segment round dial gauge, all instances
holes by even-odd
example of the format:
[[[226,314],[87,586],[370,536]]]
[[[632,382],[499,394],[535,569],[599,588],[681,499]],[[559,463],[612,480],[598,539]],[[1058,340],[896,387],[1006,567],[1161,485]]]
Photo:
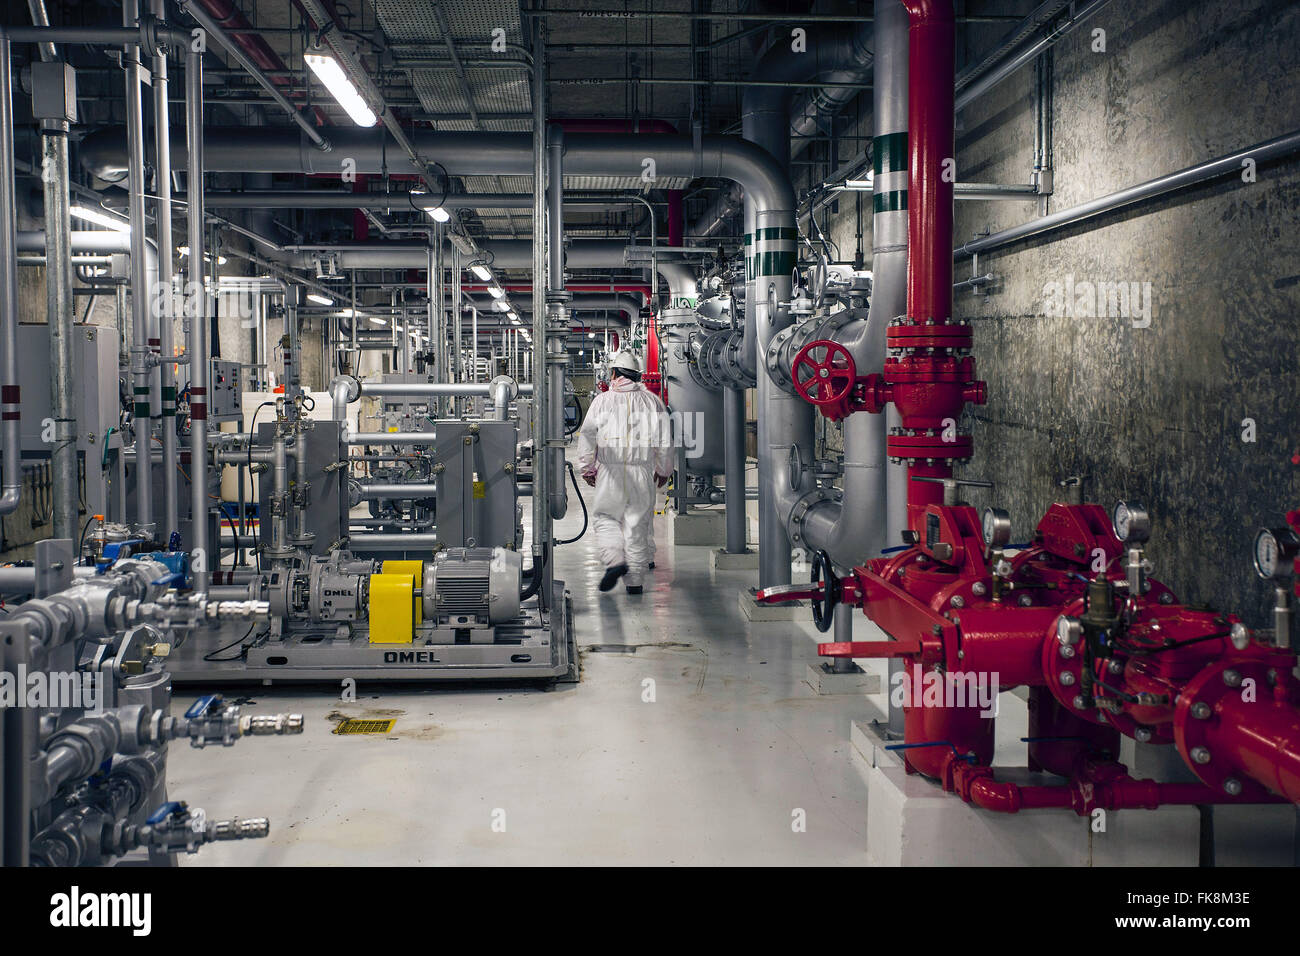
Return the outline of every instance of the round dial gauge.
[[[1117,538],[1126,543],[1141,543],[1148,540],[1150,532],[1150,518],[1145,508],[1141,504],[1119,501],[1113,510],[1112,515],[1113,530]]]
[[[1261,577],[1267,579],[1289,576],[1294,573],[1294,559],[1300,551],[1300,538],[1290,527],[1289,528],[1263,529],[1256,535],[1253,554],[1254,564],[1257,574]]]
[[[1009,513],[1002,509],[994,508],[986,508],[983,513],[982,524],[982,537],[987,548],[999,548],[1004,546],[1009,542],[1011,534],[1011,525]]]

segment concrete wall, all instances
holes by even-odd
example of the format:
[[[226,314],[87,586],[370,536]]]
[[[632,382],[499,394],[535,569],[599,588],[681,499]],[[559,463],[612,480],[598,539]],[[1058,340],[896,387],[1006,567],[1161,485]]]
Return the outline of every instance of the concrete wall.
[[[1250,571],[1251,544],[1257,527],[1280,524],[1285,511],[1300,504],[1293,456],[1300,448],[1293,424],[1300,393],[1300,163],[1293,159],[1258,167],[1254,184],[1234,177],[980,256],[978,271],[999,277],[989,296],[957,292],[954,314],[974,321],[977,368],[988,384],[989,404],[968,410],[965,426],[974,433],[975,459],[959,473],[996,482],[995,490],[968,494],[973,503],[1009,508],[1018,540],[1024,540],[1055,496],[1055,481],[1072,474],[1085,474],[1087,497],[1108,507],[1120,498],[1143,501],[1152,512],[1154,571],[1185,599],[1239,611],[1256,626],[1267,622],[1268,590]],[[1300,123],[1300,7],[1284,0],[1167,0],[1139,7],[1115,2],[1056,47],[1054,58],[1055,193],[1044,205],[1052,212],[1291,131]],[[958,180],[1028,184],[1034,143],[1035,74],[1031,65],[967,108],[958,119]],[[1113,316],[1105,300],[1093,315],[1054,315],[1055,288],[1086,282],[1138,283],[1139,307],[1150,293],[1149,325],[1141,307]],[[957,202],[957,242],[1033,219],[1041,213],[1037,202]],[[850,199],[829,219],[828,233],[845,252],[853,250],[856,211]],[[997,30],[958,50],[959,65],[995,41]],[[970,2],[965,13],[1006,12],[1005,4]],[[1105,50],[1094,52],[1093,28],[1105,30]],[[957,263],[957,278],[971,274],[969,258]]]
[[[1010,509],[1020,539],[1054,498],[1053,482],[1068,474],[1084,474],[1088,498],[1109,505],[1120,498],[1141,500],[1151,509],[1155,529],[1150,551],[1157,573],[1185,599],[1243,612],[1252,623],[1263,624],[1268,594],[1249,569],[1252,538],[1259,525],[1276,525],[1297,502],[1294,414],[1300,399],[1300,325],[1300,162],[1292,160],[1258,168],[1253,185],[1233,177],[1081,226],[1007,247],[980,258],[979,271],[996,273],[1000,283],[990,296],[957,295],[955,313],[975,321],[975,355],[989,386],[989,403],[971,411],[976,455],[964,473],[996,482],[987,499]],[[1054,211],[1290,131],[1300,123],[1300,6],[1280,0],[1224,3],[1169,0],[1137,9],[1116,2],[1059,45],[1055,54],[1055,192],[1047,206]],[[958,178],[969,181],[1028,182],[1032,160],[1035,76],[1029,68],[965,111],[958,134]],[[1072,281],[1135,283],[1149,307],[1118,316],[1106,301],[1089,316],[1054,315],[1055,283],[1065,286]],[[957,240],[1034,218],[1033,203],[959,202]],[[1105,52],[1094,52],[1093,28],[1105,29]]]

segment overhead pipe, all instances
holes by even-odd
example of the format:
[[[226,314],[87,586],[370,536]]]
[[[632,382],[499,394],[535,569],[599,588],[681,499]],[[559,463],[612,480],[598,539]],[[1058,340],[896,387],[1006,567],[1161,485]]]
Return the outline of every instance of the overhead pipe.
[[[1111,0],[1092,0],[1083,6],[1075,9],[1067,20],[1033,41],[1023,46],[964,86],[955,99],[955,109],[961,111],[971,102],[1029,63],[1034,62],[1038,56],[1075,30],[1080,25],[1107,5]]]
[[[179,0],[180,8],[186,12],[233,57],[288,115],[318,149],[327,152],[332,148],[330,143],[281,91],[275,80],[267,76],[249,48],[270,53],[272,59],[262,58],[266,63],[280,60],[257,34],[240,34],[236,36],[227,33],[208,8],[230,11],[232,16],[239,11],[226,0]],[[280,61],[279,68],[284,69],[284,64]]]

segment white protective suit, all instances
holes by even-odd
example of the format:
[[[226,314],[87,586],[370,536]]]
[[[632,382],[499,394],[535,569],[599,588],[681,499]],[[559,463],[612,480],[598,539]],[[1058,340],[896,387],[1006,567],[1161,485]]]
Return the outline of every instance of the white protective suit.
[[[667,411],[661,400],[638,383],[616,376],[609,390],[594,397],[579,432],[577,459],[584,476],[595,470],[596,479],[592,521],[602,562],[606,568],[627,563],[626,585],[640,587],[650,555],[648,551],[649,524],[653,516],[655,476],[667,477],[673,470],[672,436]]]

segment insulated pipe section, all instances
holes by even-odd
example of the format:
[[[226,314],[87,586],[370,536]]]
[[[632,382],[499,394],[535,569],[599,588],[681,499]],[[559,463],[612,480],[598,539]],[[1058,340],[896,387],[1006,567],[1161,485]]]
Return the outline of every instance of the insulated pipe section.
[[[128,160],[130,240],[131,253],[130,276],[132,307],[132,337],[130,363],[134,399],[137,526],[143,533],[151,534],[156,530],[153,515],[152,426],[150,324],[150,304],[153,298],[148,287],[144,250],[146,242],[143,109],[140,85],[141,69],[138,46],[127,45],[123,55],[128,142]],[[123,5],[123,21],[128,27],[138,19],[137,3],[129,1]]]
[[[433,551],[439,543],[437,533],[406,534],[351,533],[348,538],[348,548],[353,551]]]
[[[73,379],[73,344],[75,309],[73,298],[68,147],[69,123],[63,119],[43,119],[41,127],[44,213],[46,222],[45,238],[51,410],[54,428],[51,450],[53,537],[75,539],[80,529],[78,514],[78,461],[76,409]]]
[[[873,174],[873,287],[867,319],[842,326],[832,337],[849,350],[861,375],[882,370],[886,351],[886,335],[890,320],[906,312],[907,229],[907,52],[909,20],[900,0],[884,0],[877,7],[875,31]],[[857,566],[889,545],[898,544],[906,524],[906,467],[887,464],[885,448],[887,417],[860,412],[849,416],[843,423],[844,454],[843,499],[813,502],[795,533],[801,533],[809,548],[827,551],[838,568]]]
[[[209,564],[207,475],[208,469],[207,432],[207,397],[209,350],[209,316],[204,280],[204,211],[202,196],[204,179],[203,88],[201,53],[191,51],[186,56],[187,178],[193,198],[188,208],[189,272],[190,294],[199,297],[190,326],[188,343],[191,395],[190,472],[191,476],[192,552],[194,559],[193,588],[197,594],[204,595],[210,582]]]
[[[163,294],[152,298],[159,306],[159,352],[162,362],[159,377],[162,450],[163,454],[163,498],[162,533],[168,536],[179,529],[179,495],[178,470],[165,464],[179,460],[175,424],[177,390],[176,385],[175,351],[172,286],[173,282],[172,187],[168,59],[163,51],[157,51],[152,59],[155,133],[155,177],[157,246],[163,253],[157,259],[156,283]],[[150,10],[155,19],[162,20],[166,13],[166,0],[150,0]]]
[[[12,514],[19,506],[22,484],[20,419],[21,415],[17,337],[18,313],[17,290],[17,209],[14,161],[15,156],[11,51],[11,42],[6,32],[0,28],[0,218],[0,290],[0,426],[3,436],[3,488],[0,497],[0,514]]]

